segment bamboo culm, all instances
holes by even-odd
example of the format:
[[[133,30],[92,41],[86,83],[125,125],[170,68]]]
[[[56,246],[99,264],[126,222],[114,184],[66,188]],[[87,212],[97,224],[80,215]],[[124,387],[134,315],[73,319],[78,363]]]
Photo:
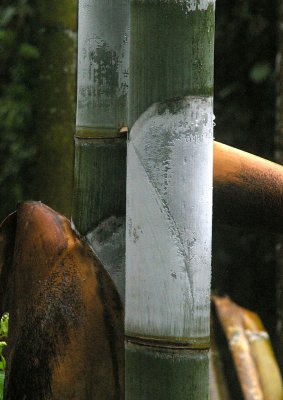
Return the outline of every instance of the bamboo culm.
[[[164,0],[131,0],[130,81],[129,110],[130,133],[128,145],[126,257],[126,314],[125,319],[126,341],[126,400],[165,399],[179,400],[183,399],[198,400],[208,399],[208,363],[209,331],[212,198],[213,106],[212,96],[213,82],[214,1]]]
[[[78,70],[77,109],[75,144],[75,170],[72,221],[75,227],[88,241],[113,279],[123,301],[124,297],[125,232],[126,175],[126,139],[127,111],[128,75],[128,41],[129,19],[129,3],[124,0],[106,0],[95,2],[88,0],[79,0]]]
[[[37,89],[33,96],[36,100],[35,109],[35,124],[37,153],[33,173],[29,185],[30,197],[44,202],[66,216],[70,217],[73,179],[73,134],[75,122],[75,81],[76,61],[75,57],[77,38],[77,0],[50,1],[36,0],[35,5],[37,12],[38,32],[37,37],[40,56],[38,63],[39,72]],[[56,165],[56,172],[53,171]]]

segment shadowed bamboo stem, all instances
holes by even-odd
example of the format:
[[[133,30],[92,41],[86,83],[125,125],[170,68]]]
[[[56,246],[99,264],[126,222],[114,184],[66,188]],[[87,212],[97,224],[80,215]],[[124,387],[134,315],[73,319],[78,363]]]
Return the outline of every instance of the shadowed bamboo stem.
[[[214,187],[213,196],[214,218],[216,222],[220,222],[238,226],[245,226],[251,228],[256,228],[261,227],[269,230],[275,232],[283,233],[283,167],[280,165],[248,153],[220,143],[214,142],[214,168],[213,179]]]
[[[77,0],[35,0],[34,5],[37,11],[37,19],[39,27],[37,38],[40,56],[38,64],[39,72],[37,89],[33,96],[36,100],[35,109],[35,121],[37,153],[34,166],[32,178],[29,183],[29,189],[31,198],[40,200],[67,216],[70,217],[73,179],[73,136],[75,121],[75,85],[76,61],[75,57],[77,38]]]
[[[223,363],[221,359],[221,354],[218,347],[218,344],[215,338],[215,334],[214,319],[212,315],[211,328],[211,343],[209,372],[210,372],[209,378],[210,392],[210,400],[231,400],[230,392],[228,388],[225,373],[224,367]]]

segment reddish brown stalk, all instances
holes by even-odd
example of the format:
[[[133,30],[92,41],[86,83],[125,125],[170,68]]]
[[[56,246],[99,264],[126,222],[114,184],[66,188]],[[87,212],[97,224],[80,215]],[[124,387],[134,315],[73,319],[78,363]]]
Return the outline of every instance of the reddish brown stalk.
[[[225,145],[215,142],[214,147],[214,221],[239,226],[251,228],[260,227],[276,232],[283,233],[283,167],[277,164],[253,155]]]
[[[216,307],[218,316],[226,335],[235,365],[245,400],[282,400],[282,382],[277,363],[274,356],[268,336],[258,316],[255,314],[235,304],[227,297],[222,298],[213,296],[213,301]]]

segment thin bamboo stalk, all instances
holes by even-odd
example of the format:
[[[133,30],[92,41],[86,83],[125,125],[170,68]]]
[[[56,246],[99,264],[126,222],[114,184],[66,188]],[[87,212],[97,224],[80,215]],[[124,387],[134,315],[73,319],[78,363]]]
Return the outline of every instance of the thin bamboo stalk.
[[[76,133],[75,138],[75,173],[72,220],[77,230],[86,238],[101,260],[115,282],[122,299],[124,299],[125,218],[126,166],[126,142],[128,71],[128,39],[129,9],[128,2],[124,0],[106,0],[94,2],[90,0],[79,0],[78,76]]]
[[[228,340],[231,351],[235,364],[245,400],[254,400],[255,398],[259,400],[264,400],[262,390],[254,361],[250,351],[249,342],[243,326],[239,309],[229,298],[219,298],[214,296],[213,298],[217,311],[220,320]]]
[[[212,172],[212,137],[213,125],[212,102],[213,68],[214,1],[162,0],[131,0],[131,26],[129,119],[131,128],[128,149],[126,257],[126,400],[164,399],[208,399],[208,378],[211,228]]]
[[[283,167],[280,165],[237,149],[215,142],[214,145],[214,189],[213,194],[214,220],[238,226],[245,226],[250,228],[261,227],[276,232],[283,233]]]
[[[282,400],[283,393],[282,388],[282,379],[280,373],[269,339],[268,335],[262,323],[257,315],[243,308],[238,306],[227,297],[221,298],[214,296],[213,298],[220,321],[226,334],[237,371],[245,400],[263,399],[261,400]]]
[[[260,319],[257,314],[243,308],[241,308],[243,324],[245,329],[245,332],[248,338],[252,355],[256,365],[262,389],[265,400],[282,400],[283,396],[282,385],[282,380],[279,368],[277,364],[268,334]]]

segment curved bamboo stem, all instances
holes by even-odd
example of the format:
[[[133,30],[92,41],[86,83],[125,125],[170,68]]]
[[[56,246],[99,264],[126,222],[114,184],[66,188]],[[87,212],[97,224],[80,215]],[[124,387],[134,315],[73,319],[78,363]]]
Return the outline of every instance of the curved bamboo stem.
[[[214,141],[214,175],[213,179],[214,183],[214,217],[216,222],[226,223],[237,226],[250,228],[261,227],[271,231],[283,233],[283,167],[275,163],[220,143]]]

